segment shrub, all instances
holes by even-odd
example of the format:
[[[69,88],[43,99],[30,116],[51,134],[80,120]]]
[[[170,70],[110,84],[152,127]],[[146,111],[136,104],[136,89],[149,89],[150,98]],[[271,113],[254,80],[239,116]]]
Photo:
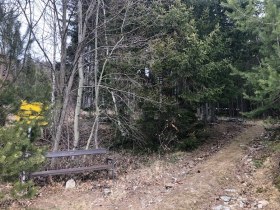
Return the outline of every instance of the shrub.
[[[0,128],[0,182],[9,182],[14,183],[14,192],[20,190],[22,196],[27,195],[31,195],[32,181],[24,184],[18,183],[19,178],[19,174],[23,171],[30,172],[34,171],[44,162],[43,149],[35,145],[35,143],[30,141],[27,135],[27,125],[16,123],[17,124],[8,127],[4,127]],[[13,193],[14,195],[17,193]]]

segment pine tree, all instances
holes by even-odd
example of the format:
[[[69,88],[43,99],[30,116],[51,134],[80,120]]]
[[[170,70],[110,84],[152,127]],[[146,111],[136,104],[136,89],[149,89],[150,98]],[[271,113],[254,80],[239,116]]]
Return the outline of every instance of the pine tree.
[[[11,81],[17,73],[17,69],[18,59],[22,52],[22,48],[23,42],[21,38],[20,31],[21,24],[18,20],[18,14],[16,10],[9,6],[5,0],[0,0],[0,53],[1,58],[0,61],[1,74],[0,77],[0,126],[6,125],[5,124],[7,114],[13,112],[15,107],[14,104],[16,104],[15,100],[16,92],[14,87]]]
[[[14,184],[13,192],[14,196],[32,196],[34,192],[33,184],[31,181],[24,183],[19,182],[20,175],[23,171],[27,173],[26,176],[29,172],[36,171],[41,165],[45,159],[43,155],[44,151],[42,147],[36,146],[34,142],[31,142],[28,136],[27,131],[29,126],[33,126],[31,124],[27,125],[26,123],[22,122],[8,127],[4,127],[0,128],[0,182],[9,182]]]
[[[279,116],[280,107],[279,103],[280,97],[280,59],[280,6],[278,1],[269,0],[261,1],[255,1],[251,0],[245,1],[241,4],[237,1],[232,0],[226,5],[234,11],[228,14],[235,22],[239,29],[245,33],[251,33],[255,35],[255,40],[249,39],[246,42],[254,42],[255,44],[260,46],[256,57],[259,58],[259,63],[248,69],[239,67],[239,75],[240,75],[247,80],[247,84],[250,86],[252,91],[245,93],[245,96],[255,103],[257,107],[255,110],[247,114],[249,116],[260,115],[264,113],[275,116]]]
[[[198,130],[197,125],[196,109],[201,103],[214,102],[218,100],[223,92],[228,80],[230,70],[228,66],[229,61],[225,58],[224,53],[226,50],[218,23],[211,26],[206,30],[202,23],[209,18],[209,10],[205,9],[203,18],[195,15],[194,9],[188,7],[183,3],[176,1],[177,2],[167,7],[160,5],[156,8],[157,16],[155,20],[157,27],[157,31],[161,32],[158,39],[154,39],[151,44],[152,50],[152,63],[151,68],[154,74],[154,77],[159,79],[154,86],[158,88],[157,95],[152,87],[146,89],[147,95],[153,93],[157,100],[162,101],[161,106],[156,106],[147,102],[142,105],[143,113],[141,123],[144,133],[150,137],[151,143],[163,145],[167,147],[180,147],[186,149],[192,148],[197,143],[196,134]]]

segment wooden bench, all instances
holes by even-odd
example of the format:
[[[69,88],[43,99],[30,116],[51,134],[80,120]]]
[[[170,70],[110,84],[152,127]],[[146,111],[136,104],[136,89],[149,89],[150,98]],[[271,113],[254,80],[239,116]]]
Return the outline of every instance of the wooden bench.
[[[58,169],[54,169],[42,171],[34,172],[30,174],[30,177],[43,176],[61,175],[66,174],[72,174],[102,170],[107,170],[107,172],[108,176],[113,178],[113,180],[115,176],[114,163],[113,159],[109,158],[108,157],[104,163],[105,164],[82,167],[66,168]],[[62,151],[49,152],[44,156],[47,158],[52,158],[71,157],[89,155],[100,155],[107,154],[109,150],[103,149],[95,149],[91,150],[82,150]]]

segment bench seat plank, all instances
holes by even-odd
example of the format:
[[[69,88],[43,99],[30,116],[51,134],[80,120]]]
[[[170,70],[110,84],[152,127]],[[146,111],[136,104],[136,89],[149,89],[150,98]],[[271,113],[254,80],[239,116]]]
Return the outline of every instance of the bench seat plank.
[[[87,155],[91,155],[106,154],[108,150],[100,148],[102,149],[86,150],[79,150],[63,151],[58,151],[50,152],[46,153],[45,157],[48,158],[66,157],[75,156]]]
[[[31,177],[40,176],[58,175],[64,174],[68,174],[79,173],[87,171],[102,170],[113,170],[112,166],[110,165],[94,165],[96,166],[84,167],[72,168],[66,169],[50,170],[46,171],[42,171],[31,173]]]

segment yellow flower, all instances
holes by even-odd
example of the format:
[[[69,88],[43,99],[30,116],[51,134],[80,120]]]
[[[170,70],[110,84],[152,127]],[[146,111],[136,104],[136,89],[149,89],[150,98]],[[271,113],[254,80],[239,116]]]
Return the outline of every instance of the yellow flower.
[[[21,116],[27,116],[32,115],[32,111],[28,110],[24,110],[19,113]]]
[[[29,111],[33,111],[38,113],[42,112],[42,108],[43,104],[39,102],[27,103],[26,101],[22,101],[22,103],[20,107],[20,110]]]
[[[27,101],[23,100],[21,102],[20,110],[17,117],[17,121],[20,121],[21,119],[26,120],[26,123],[30,125],[33,120],[37,120],[39,121],[38,124],[41,125],[46,125],[49,123],[45,121],[44,120],[44,116],[40,115],[43,109],[43,104],[40,102],[36,102],[28,103]],[[45,110],[47,110],[47,107],[45,107]]]
[[[38,125],[43,126],[48,125],[48,122],[46,121],[42,121],[38,123]]]

